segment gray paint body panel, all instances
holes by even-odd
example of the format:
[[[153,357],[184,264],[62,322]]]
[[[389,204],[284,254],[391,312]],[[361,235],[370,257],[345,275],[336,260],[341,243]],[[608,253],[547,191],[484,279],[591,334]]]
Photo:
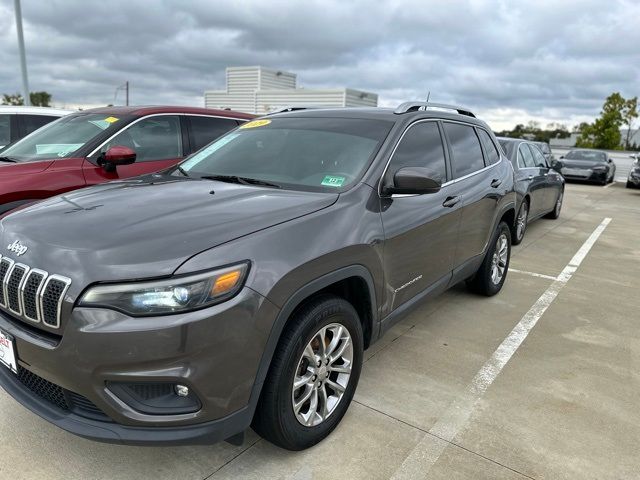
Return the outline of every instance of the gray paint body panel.
[[[361,293],[372,305],[370,319],[371,343],[413,305],[465,278],[482,259],[491,233],[504,213],[515,208],[514,173],[507,159],[464,179],[446,184],[439,193],[400,198],[379,196],[378,185],[391,153],[408,124],[424,119],[454,119],[486,129],[486,124],[474,118],[432,111],[395,115],[391,110],[336,110],[319,110],[272,115],[379,118],[397,122],[361,180],[343,193],[314,193],[272,189],[203,180],[180,179],[162,173],[98,186],[50,199],[10,215],[0,221],[0,246],[18,239],[29,247],[23,263],[73,279],[63,304],[61,329],[26,330],[21,323],[0,313],[0,328],[14,335],[21,362],[42,377],[90,399],[115,421],[106,431],[72,416],[54,416],[0,374],[0,383],[25,405],[49,420],[77,434],[105,441],[129,443],[196,443],[222,439],[249,426],[274,350],[292,312],[309,296],[335,282],[356,276],[367,288]],[[74,307],[82,292],[94,283],[165,277],[203,271],[245,260],[252,262],[244,288],[235,298],[218,305],[191,313],[134,319],[113,310]],[[151,419],[117,403],[105,388],[105,381],[120,379],[136,381],[151,378],[189,383],[202,401],[203,409],[195,414]],[[455,209],[444,208],[443,200],[454,193],[464,199]],[[498,188],[489,185],[495,178],[502,180]]]

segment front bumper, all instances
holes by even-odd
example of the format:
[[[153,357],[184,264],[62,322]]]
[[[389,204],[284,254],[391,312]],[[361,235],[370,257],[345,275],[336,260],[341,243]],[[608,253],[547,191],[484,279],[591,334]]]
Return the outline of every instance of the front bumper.
[[[603,171],[587,169],[578,171],[576,168],[573,173],[571,170],[562,169],[562,173],[563,177],[567,180],[574,181],[580,181],[602,183],[606,181],[609,174],[610,173],[606,170]]]
[[[243,431],[250,425],[253,414],[249,401],[266,341],[278,311],[274,305],[246,286],[236,297],[224,303],[199,311],[161,317],[131,318],[121,313],[104,309],[75,308],[61,338],[56,339],[5,315],[0,313],[0,328],[14,337],[20,371],[30,379],[31,385],[5,368],[0,366],[0,385],[21,404],[50,422],[74,434],[104,442],[134,444],[201,444],[223,440]],[[109,389],[110,382],[127,383],[146,383],[167,382],[187,385],[200,401],[202,408],[192,413],[153,415],[136,410]],[[33,381],[46,382],[45,389],[59,388],[63,396],[71,399],[66,409],[64,401],[56,403],[33,387]],[[73,408],[77,401],[81,408]]]
[[[629,175],[627,180],[636,187],[640,187],[640,172],[638,172],[632,171]]]

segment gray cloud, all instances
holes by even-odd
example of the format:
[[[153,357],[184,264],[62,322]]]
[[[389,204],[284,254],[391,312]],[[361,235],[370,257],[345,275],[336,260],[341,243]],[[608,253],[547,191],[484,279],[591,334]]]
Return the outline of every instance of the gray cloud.
[[[637,96],[640,77],[640,3],[628,1],[447,1],[253,1],[214,2],[207,0],[112,0],[108,2],[84,0],[22,0],[31,89],[51,91],[57,104],[73,106],[113,103],[114,89],[128,79],[132,84],[131,98],[136,103],[203,104],[203,90],[223,87],[226,65],[262,65],[295,71],[301,84],[308,87],[345,86],[378,92],[382,105],[393,105],[407,99],[424,98],[429,90],[434,100],[466,104],[483,115],[497,128],[530,119],[574,123],[597,115],[604,98],[614,90],[626,96]],[[20,81],[12,0],[0,0],[0,92],[18,92]]]

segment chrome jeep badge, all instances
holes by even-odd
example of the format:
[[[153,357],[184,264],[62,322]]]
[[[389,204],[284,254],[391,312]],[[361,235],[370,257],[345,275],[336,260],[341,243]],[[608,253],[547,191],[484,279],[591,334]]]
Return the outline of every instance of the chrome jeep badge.
[[[13,243],[8,245],[7,248],[10,251],[16,254],[16,256],[20,256],[27,252],[28,247],[24,245],[21,244],[19,240],[15,240]]]

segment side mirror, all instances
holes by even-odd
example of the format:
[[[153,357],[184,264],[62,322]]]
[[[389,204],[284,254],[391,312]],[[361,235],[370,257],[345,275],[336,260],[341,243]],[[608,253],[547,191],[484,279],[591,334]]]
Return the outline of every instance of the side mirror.
[[[97,163],[107,171],[115,171],[116,167],[120,165],[128,165],[134,163],[136,159],[136,152],[129,147],[116,145],[111,147],[99,157]]]
[[[385,193],[392,194],[426,194],[435,193],[440,190],[442,183],[439,179],[433,178],[433,172],[427,168],[421,167],[406,167],[398,169],[393,178],[393,185],[385,188]]]
[[[565,158],[563,154],[562,156],[558,157],[561,159],[564,159]]]
[[[613,160],[610,158],[608,158],[607,162],[608,160],[608,163],[613,163]]]
[[[563,167],[564,167],[564,163],[563,162],[559,160],[555,160],[553,163],[552,161],[551,168],[554,170],[560,173]]]

